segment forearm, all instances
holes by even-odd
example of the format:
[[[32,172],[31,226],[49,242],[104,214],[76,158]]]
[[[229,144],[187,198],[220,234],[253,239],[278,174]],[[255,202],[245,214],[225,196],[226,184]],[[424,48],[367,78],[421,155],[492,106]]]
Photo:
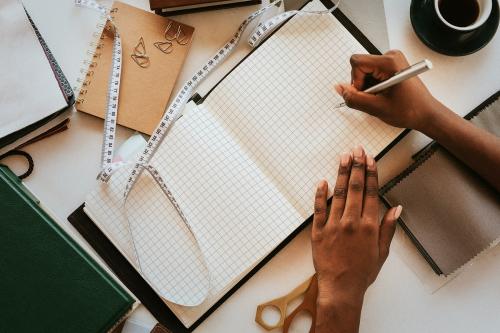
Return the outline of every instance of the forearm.
[[[425,134],[438,142],[477,173],[495,188],[500,191],[500,150],[500,139],[494,135],[473,125],[470,121],[465,120],[451,111],[443,105],[439,105],[427,122],[420,130]]]
[[[316,333],[358,333],[362,306],[364,296],[364,292],[353,292],[355,293],[339,291],[339,292],[332,291],[332,294],[324,297],[318,295],[316,322]]]

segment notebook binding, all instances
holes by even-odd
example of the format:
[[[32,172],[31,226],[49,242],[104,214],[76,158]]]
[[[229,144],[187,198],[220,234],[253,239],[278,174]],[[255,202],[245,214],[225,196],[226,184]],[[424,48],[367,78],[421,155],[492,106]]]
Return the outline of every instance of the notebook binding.
[[[24,9],[28,19],[39,41],[46,56],[49,61],[51,68],[54,73],[56,79],[65,99],[68,104],[72,104],[75,100],[75,95],[66,77],[62,71],[57,61],[53,55],[40,32],[28,12]]]
[[[86,92],[87,92],[86,88],[91,82],[92,70],[97,64],[96,60],[100,57],[101,53],[100,49],[101,49],[103,45],[102,40],[103,35],[102,33],[106,25],[107,17],[105,14],[101,13],[99,17],[99,21],[95,27],[96,31],[93,32],[92,36],[92,40],[89,44],[88,48],[85,53],[85,58],[81,63],[79,72],[79,76],[76,80],[76,84],[72,88],[74,92],[78,97],[76,100],[76,104],[78,105],[84,102]]]

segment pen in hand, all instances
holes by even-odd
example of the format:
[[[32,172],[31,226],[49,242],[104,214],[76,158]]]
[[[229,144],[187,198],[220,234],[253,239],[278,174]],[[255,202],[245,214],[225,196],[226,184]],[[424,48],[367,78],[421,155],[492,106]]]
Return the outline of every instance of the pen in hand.
[[[408,79],[416,76],[429,70],[433,68],[432,61],[426,59],[414,64],[398,72],[388,79],[377,84],[363,91],[366,93],[374,94],[378,93],[395,85]],[[345,106],[345,102],[343,102],[338,104],[335,108],[339,108]]]

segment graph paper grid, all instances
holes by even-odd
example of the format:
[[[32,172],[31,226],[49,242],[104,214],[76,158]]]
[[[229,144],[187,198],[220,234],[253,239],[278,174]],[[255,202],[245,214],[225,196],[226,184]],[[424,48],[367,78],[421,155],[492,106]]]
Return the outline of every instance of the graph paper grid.
[[[354,53],[367,52],[332,15],[315,16],[301,15],[292,19],[254,52],[216,87],[204,102],[178,120],[161,145],[151,162],[161,173],[185,214],[195,236],[191,235],[173,207],[146,173],[141,176],[124,207],[121,200],[129,169],[119,170],[108,184],[101,185],[87,197],[86,210],[162,297],[169,301],[169,306],[186,326],[191,325],[263,258],[312,214],[315,185],[323,178],[334,184],[339,154],[361,143],[370,154],[377,154],[402,132],[385,125],[377,119],[347,108],[333,109],[341,100],[333,90],[334,83],[350,81],[349,56]],[[321,3],[314,1],[306,7],[311,10],[325,9]]]

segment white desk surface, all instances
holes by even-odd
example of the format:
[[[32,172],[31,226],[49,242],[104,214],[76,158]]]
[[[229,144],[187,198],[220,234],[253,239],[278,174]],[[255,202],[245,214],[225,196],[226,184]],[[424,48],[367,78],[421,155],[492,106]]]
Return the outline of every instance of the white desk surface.
[[[415,273],[422,267],[412,266],[397,245],[405,237],[399,231],[394,248],[374,285],[368,290],[362,315],[360,332],[498,332],[500,328],[500,247],[491,250],[456,278],[434,293],[430,293]],[[344,0],[348,5],[345,10],[352,14],[362,30],[367,29],[379,42],[379,48],[386,51],[385,25],[380,11],[385,6],[389,46],[403,50],[412,62],[426,57],[434,62],[436,68],[423,76],[423,80],[437,97],[462,116],[500,88],[500,34],[484,49],[471,56],[456,58],[440,55],[426,48],[416,37],[409,22],[409,0],[378,0],[378,6],[369,0]],[[35,172],[24,182],[68,231],[81,241],[81,236],[66,222],[66,217],[83,202],[85,196],[95,185],[95,177],[98,172],[102,132],[102,120],[80,113],[73,115],[70,130],[25,148],[35,159]],[[285,293],[308,276],[313,271],[308,228],[297,237],[241,288],[198,328],[195,332],[264,332],[254,322],[255,309],[257,304]],[[178,20],[196,27],[194,44],[180,78],[180,84],[230,36],[243,18],[256,7],[244,7],[234,9],[179,16]],[[411,155],[429,140],[418,134],[412,134],[403,140],[380,164],[382,182],[401,170],[409,163]],[[130,333],[147,332],[156,322],[142,305],[130,318],[124,331]],[[229,68],[248,52],[248,46],[243,46],[225,67]],[[296,323],[293,332],[304,331],[309,321],[305,317]],[[224,72],[223,68],[200,89],[204,91]],[[121,128],[118,137],[119,143],[130,135],[131,131]],[[147,0],[130,0],[126,2],[148,8]],[[366,10],[368,4],[378,11],[377,21],[373,19],[373,10]],[[373,33],[373,26],[380,27],[380,34]]]

